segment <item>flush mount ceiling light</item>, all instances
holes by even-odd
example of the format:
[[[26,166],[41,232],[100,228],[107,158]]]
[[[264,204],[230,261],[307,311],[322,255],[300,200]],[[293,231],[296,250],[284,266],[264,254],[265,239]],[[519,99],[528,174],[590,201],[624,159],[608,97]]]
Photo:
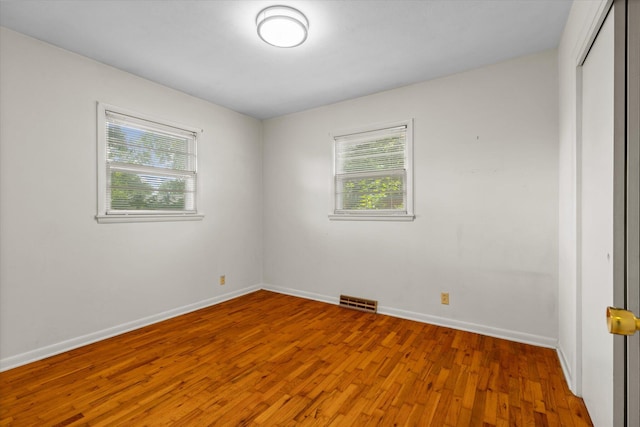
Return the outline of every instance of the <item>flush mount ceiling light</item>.
[[[309,23],[305,15],[296,9],[286,6],[273,6],[263,9],[256,17],[257,32],[261,39],[267,43],[276,47],[289,48],[301,45],[307,38]]]

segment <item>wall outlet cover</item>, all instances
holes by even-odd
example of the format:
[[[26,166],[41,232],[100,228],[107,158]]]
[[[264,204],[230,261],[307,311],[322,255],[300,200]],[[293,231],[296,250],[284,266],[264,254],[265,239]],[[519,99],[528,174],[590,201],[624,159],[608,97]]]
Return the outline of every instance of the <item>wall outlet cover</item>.
[[[442,294],[441,292],[441,304],[445,305],[449,305],[449,293],[447,292],[448,293],[443,292]]]

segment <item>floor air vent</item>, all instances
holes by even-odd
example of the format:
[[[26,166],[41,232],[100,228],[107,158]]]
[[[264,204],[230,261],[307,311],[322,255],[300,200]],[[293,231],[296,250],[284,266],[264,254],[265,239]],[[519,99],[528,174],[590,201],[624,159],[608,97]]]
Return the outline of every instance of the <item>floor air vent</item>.
[[[377,301],[360,298],[342,295],[341,294],[339,304],[341,306],[361,311],[376,313],[377,311]]]

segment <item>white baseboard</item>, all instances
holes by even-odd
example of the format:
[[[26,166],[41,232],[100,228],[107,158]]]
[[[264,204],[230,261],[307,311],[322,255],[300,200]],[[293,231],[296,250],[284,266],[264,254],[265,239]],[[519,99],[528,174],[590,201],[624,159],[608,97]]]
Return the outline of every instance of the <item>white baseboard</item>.
[[[255,285],[235,291],[163,312],[85,335],[67,340],[3,359],[0,359],[0,372],[20,366],[52,356],[90,344],[146,326],[207,307],[259,290],[261,286]]]
[[[262,284],[262,289],[279,293],[303,298],[327,303],[337,305],[339,304],[339,297],[333,297],[315,293],[297,290],[292,288],[280,287],[267,284]]]
[[[577,396],[581,397],[577,390],[571,370],[570,365],[565,355],[560,346],[558,346],[556,350],[557,352],[561,367],[566,381],[571,391]]]
[[[554,338],[498,328],[436,316],[393,308],[392,307],[378,306],[378,313],[400,318],[422,322],[480,334],[522,343],[535,345],[537,346],[556,349],[558,340]],[[337,305],[339,302],[339,297],[333,297],[304,291],[264,284],[263,283],[262,289],[303,298],[314,300]]]
[[[336,305],[339,303],[339,297],[335,297],[283,287],[266,284],[261,284],[244,288],[240,290],[221,295],[116,326],[9,357],[0,360],[0,372],[20,366],[68,351],[165,320],[220,303],[261,289]],[[477,333],[502,339],[556,349],[557,345],[557,339],[487,326],[388,307],[379,306],[377,311],[381,314]],[[568,383],[572,385],[570,371],[563,355],[558,349],[562,368]]]
[[[528,344],[555,349],[557,344],[557,339],[543,336],[516,331],[498,328],[436,316],[387,307],[378,306],[378,312],[392,316],[450,328],[465,331],[521,343]]]

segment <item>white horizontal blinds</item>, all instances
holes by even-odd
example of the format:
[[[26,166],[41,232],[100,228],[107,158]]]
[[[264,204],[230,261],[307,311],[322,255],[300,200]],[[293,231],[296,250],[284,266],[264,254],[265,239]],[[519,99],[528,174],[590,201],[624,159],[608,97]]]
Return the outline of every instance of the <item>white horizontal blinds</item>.
[[[106,148],[107,152],[106,177],[107,184],[106,199],[107,213],[180,212],[190,213],[195,212],[196,170],[196,134],[190,131],[106,110]]]
[[[335,137],[335,165],[336,213],[344,212],[357,213],[370,213],[374,211],[378,213],[406,213],[407,149],[406,133],[408,128],[404,125],[396,127]]]

